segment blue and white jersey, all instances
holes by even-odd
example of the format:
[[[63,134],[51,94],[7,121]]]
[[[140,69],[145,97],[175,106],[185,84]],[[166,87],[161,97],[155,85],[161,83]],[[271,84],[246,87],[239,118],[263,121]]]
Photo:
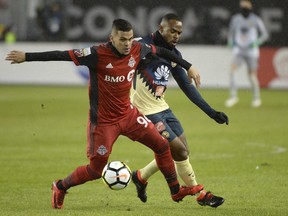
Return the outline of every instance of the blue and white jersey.
[[[188,78],[186,70],[181,67],[173,62],[169,62],[166,60],[153,55],[146,55],[140,62],[137,68],[133,87],[131,90],[131,100],[132,104],[136,106],[139,110],[139,111],[145,115],[149,115],[161,112],[170,108],[164,99],[165,91],[167,87],[169,76],[172,75],[180,88],[183,92],[189,99],[192,102],[196,105],[209,116],[212,118],[215,115],[216,111],[212,108],[207,103],[202,97],[195,87],[195,86],[191,84]],[[143,42],[147,44],[151,44],[169,49],[177,55],[182,57],[180,51],[175,48],[169,47],[162,37],[158,31],[144,38],[138,39],[138,41]]]
[[[165,91],[167,87],[169,77],[175,68],[180,67],[182,71],[183,69],[179,66],[174,63],[161,58],[154,55],[148,55],[142,59],[137,67],[137,71],[135,79],[134,88],[131,92],[131,98],[132,104],[138,108],[140,112],[146,115],[152,114],[160,112],[169,108],[169,107],[164,98]],[[154,34],[152,34],[138,41],[143,42],[149,44],[154,44],[153,40]],[[175,49],[170,50],[180,56],[181,56],[180,52]]]

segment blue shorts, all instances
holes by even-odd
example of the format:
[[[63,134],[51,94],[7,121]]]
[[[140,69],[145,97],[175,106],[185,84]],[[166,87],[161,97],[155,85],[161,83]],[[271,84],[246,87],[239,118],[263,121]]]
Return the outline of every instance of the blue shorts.
[[[176,138],[177,137],[183,134],[184,131],[179,121],[173,113],[171,109],[168,109],[161,112],[155,114],[147,115],[145,116],[149,119],[150,119],[155,126],[156,128],[163,137],[164,137],[170,142]]]

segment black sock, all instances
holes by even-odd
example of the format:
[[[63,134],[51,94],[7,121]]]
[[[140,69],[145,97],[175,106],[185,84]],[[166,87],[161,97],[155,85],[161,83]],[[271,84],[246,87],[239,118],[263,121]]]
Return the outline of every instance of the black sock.
[[[178,184],[177,184],[173,186],[170,186],[170,191],[172,195],[177,194],[178,193],[180,189],[180,185]]]
[[[62,181],[63,180],[59,180],[57,184],[58,185],[56,185],[59,190],[63,190],[66,191],[66,188],[63,186]]]

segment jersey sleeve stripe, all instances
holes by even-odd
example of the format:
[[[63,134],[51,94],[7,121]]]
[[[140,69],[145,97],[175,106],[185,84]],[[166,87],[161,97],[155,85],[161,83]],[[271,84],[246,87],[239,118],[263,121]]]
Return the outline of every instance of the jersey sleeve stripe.
[[[68,53],[69,51],[69,55],[75,64],[76,65],[78,66],[79,64],[80,66],[79,62],[75,56],[73,52],[73,50],[69,50]]]
[[[156,54],[156,47],[154,45],[150,44],[152,51],[153,54]]]

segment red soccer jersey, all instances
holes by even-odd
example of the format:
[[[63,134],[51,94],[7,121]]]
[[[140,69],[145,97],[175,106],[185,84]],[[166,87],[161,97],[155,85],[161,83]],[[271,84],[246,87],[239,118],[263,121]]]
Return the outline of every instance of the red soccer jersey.
[[[129,95],[136,67],[141,59],[146,55],[152,51],[152,47],[137,42],[133,43],[131,50],[129,55],[122,55],[114,48],[110,42],[108,43],[79,50],[70,50],[69,54],[76,65],[86,65],[89,69],[90,74],[89,85],[90,113],[90,119],[93,124],[113,124],[118,122],[129,113],[131,104]]]

